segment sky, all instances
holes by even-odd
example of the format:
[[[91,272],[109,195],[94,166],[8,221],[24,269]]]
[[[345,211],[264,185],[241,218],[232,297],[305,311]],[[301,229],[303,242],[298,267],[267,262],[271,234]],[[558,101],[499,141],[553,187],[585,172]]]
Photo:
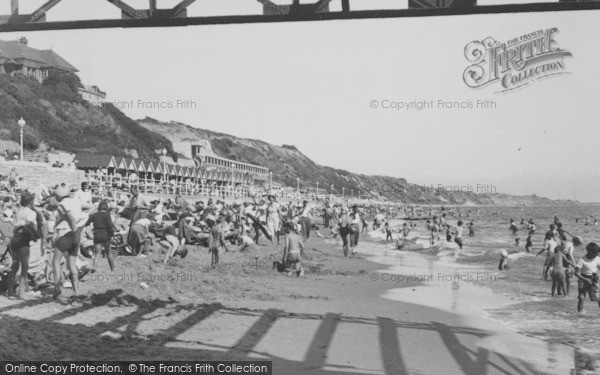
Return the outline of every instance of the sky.
[[[0,34],[2,41],[26,36],[33,48],[51,48],[78,68],[83,83],[98,85],[114,103],[129,104],[122,110],[133,119],[152,117],[162,121],[176,121],[237,136],[260,139],[277,145],[291,144],[318,163],[362,174],[396,176],[420,185],[494,186],[499,193],[536,194],[553,198],[575,198],[581,201],[600,202],[597,147],[600,136],[596,122],[599,117],[600,61],[598,11],[575,11],[522,14],[482,15],[264,24],[203,26],[164,28],[52,31]],[[567,74],[540,80],[522,89],[498,94],[498,86],[473,89],[463,83],[463,72],[469,64],[464,55],[465,46],[472,41],[491,37],[503,42],[533,31],[557,26],[556,45],[573,53],[565,61]],[[105,1],[85,1],[65,0],[48,12],[48,20],[57,20],[117,17],[118,11]],[[190,15],[225,14],[236,4],[241,14],[261,12],[251,0],[204,0],[190,7]],[[438,109],[439,102],[495,101],[496,108]],[[436,107],[419,111],[382,108],[392,102],[425,101],[433,100]],[[399,2],[369,0],[368,7],[385,7]],[[177,100],[194,102],[196,108],[177,108]],[[32,2],[20,11],[26,13],[44,1]],[[175,6],[176,1],[159,1],[159,7]],[[367,3],[355,0],[351,5],[366,8]],[[147,1],[128,1],[142,8]],[[170,104],[174,108],[161,108],[155,103]]]

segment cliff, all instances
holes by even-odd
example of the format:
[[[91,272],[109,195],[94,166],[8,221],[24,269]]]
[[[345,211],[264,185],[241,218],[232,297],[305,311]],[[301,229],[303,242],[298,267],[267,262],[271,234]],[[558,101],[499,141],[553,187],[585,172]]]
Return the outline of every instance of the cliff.
[[[210,144],[209,151],[219,156],[266,167],[273,171],[273,181],[295,188],[299,178],[301,189],[315,188],[317,181],[321,189],[328,192],[333,184],[335,191],[339,196],[343,187],[346,197],[353,193],[355,197],[360,193],[361,197],[367,196],[397,200],[408,203],[462,205],[536,205],[573,204],[574,202],[566,201],[558,202],[545,198],[534,196],[514,196],[500,193],[484,194],[473,192],[453,191],[449,188],[426,187],[410,183],[404,179],[385,176],[368,176],[317,164],[292,145],[276,146],[260,140],[241,138],[209,130],[197,128],[177,122],[161,122],[148,117],[137,122],[144,128],[167,138],[174,144],[189,145],[200,140],[208,140]]]

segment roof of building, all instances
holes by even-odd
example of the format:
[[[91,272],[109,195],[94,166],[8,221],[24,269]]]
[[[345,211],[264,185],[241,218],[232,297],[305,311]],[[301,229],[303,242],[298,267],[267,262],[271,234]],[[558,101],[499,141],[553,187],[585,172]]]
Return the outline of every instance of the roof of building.
[[[22,42],[18,41],[4,41],[0,40],[0,61],[6,59],[4,63],[7,61],[20,63],[26,66],[34,68],[55,68],[75,72],[79,70],[69,63],[63,58],[51,50],[40,50],[33,48]]]
[[[178,165],[168,164],[158,161],[153,161],[145,159],[138,159],[127,157],[107,155],[105,154],[96,154],[80,153],[75,156],[74,161],[78,169],[94,169],[115,168],[115,170],[123,170],[139,172],[148,172],[166,174],[173,176],[198,178],[217,179],[225,181],[231,180],[231,172],[208,171],[206,168],[189,167]],[[234,176],[235,181],[242,182],[249,182],[251,179],[248,174],[237,171]],[[166,173],[162,168],[166,167]],[[143,164],[143,168],[139,167]]]
[[[82,168],[107,168],[113,160],[113,155],[96,154],[92,154],[82,153],[76,155],[75,160],[77,167]]]

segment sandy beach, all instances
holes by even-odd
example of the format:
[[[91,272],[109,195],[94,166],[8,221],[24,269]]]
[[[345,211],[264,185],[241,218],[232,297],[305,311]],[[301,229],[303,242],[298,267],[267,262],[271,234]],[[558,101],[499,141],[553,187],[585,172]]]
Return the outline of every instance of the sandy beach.
[[[362,243],[356,256],[346,259],[335,239],[310,238],[304,263],[307,273],[305,278],[289,277],[272,270],[272,262],[281,258],[281,246],[270,245],[239,253],[226,253],[219,269],[209,270],[209,256],[203,248],[197,248],[184,260],[179,259],[166,266],[157,261],[162,258],[159,247],[146,259],[119,257],[112,279],[104,260],[98,273],[86,276],[81,297],[66,304],[55,302],[46,294],[32,294],[30,301],[0,299],[0,330],[3,340],[1,355],[2,359],[27,359],[34,355],[41,360],[114,360],[259,359],[273,361],[274,374],[568,374],[574,366],[574,349],[518,334],[499,322],[484,318],[484,310],[506,306],[510,301],[493,294],[489,288],[449,282],[405,280],[415,275],[452,273],[426,255],[386,249],[376,238]]]

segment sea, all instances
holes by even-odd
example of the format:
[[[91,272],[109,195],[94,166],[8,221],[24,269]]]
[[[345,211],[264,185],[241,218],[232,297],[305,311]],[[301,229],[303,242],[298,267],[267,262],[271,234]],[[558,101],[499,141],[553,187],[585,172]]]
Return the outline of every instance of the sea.
[[[535,256],[543,247],[544,236],[556,214],[566,231],[583,239],[583,244],[575,249],[574,256],[576,263],[585,253],[585,245],[591,242],[600,243],[600,226],[584,224],[586,216],[600,216],[600,206],[577,206],[508,207],[481,207],[463,208],[461,220],[466,223],[473,221],[476,235],[470,238],[467,227],[463,233],[464,248],[457,256],[458,246],[453,242],[447,242],[444,232],[440,233],[440,241],[431,246],[424,220],[418,220],[410,235],[417,238],[418,247],[403,251],[418,253],[452,271],[453,275],[460,278],[460,283],[489,288],[501,300],[510,301],[483,311],[487,318],[501,321],[515,331],[551,342],[569,345],[600,361],[600,308],[597,303],[586,299],[583,313],[577,312],[577,282],[575,278],[571,278],[571,288],[568,296],[551,296],[551,281],[543,278],[542,270],[546,255]],[[535,221],[536,231],[532,238],[533,246],[530,254],[524,249],[528,231],[526,225],[519,225],[522,219]],[[391,249],[394,245],[384,243],[384,234],[371,232],[368,238],[373,244]],[[497,270],[502,250],[509,252],[509,269]],[[509,228],[511,218],[520,227],[515,236]],[[404,221],[395,219],[388,222],[397,231]],[[456,225],[457,217],[446,219],[452,225]],[[515,238],[520,238],[520,243],[516,245]]]

